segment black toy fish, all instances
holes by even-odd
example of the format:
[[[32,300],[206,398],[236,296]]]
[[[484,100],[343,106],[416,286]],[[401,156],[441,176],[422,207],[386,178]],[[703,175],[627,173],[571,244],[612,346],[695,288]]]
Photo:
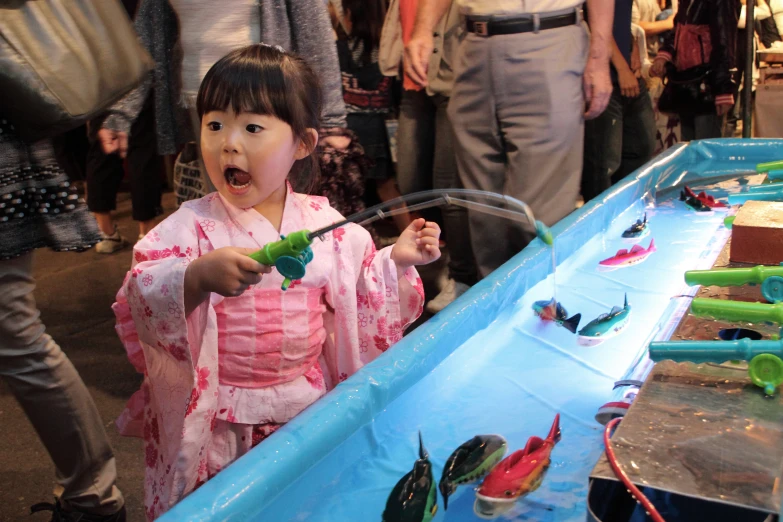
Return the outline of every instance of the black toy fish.
[[[640,239],[647,236],[649,234],[649,230],[647,220],[647,215],[645,212],[643,220],[638,220],[632,225],[622,233],[622,237],[628,239]]]
[[[389,495],[382,517],[382,522],[431,522],[437,510],[437,489],[428,455],[423,446],[421,433],[419,432],[419,458],[414,464],[413,469],[399,480]]]
[[[470,484],[479,480],[489,473],[494,466],[504,457],[507,446],[506,439],[497,435],[477,435],[457,448],[446,461],[439,487],[441,493],[444,499],[444,509],[448,508],[448,499],[456,490],[459,485]]]

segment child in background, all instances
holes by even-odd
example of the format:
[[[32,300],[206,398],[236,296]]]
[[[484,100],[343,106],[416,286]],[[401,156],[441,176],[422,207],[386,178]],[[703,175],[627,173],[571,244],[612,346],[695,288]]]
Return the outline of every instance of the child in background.
[[[303,172],[318,172],[314,152],[320,115],[320,94],[317,78],[304,61],[279,49],[258,43],[232,52],[212,66],[198,92],[197,109],[201,122],[201,147],[205,168],[217,192],[187,203],[135,245],[133,266],[114,303],[118,331],[134,364],[146,377],[141,391],[135,395],[118,423],[123,434],[144,434],[146,459],[145,502],[148,519],[154,519],[302,411],[330,389],[394,344],[422,311],[423,288],[414,266],[430,263],[440,257],[438,225],[419,219],[410,224],[394,246],[376,252],[368,232],[355,224],[336,229],[312,245],[314,256],[303,279],[281,291],[283,276],[253,261],[246,255],[290,233],[303,229],[316,230],[343,218],[324,199],[294,192],[289,181],[302,185]]]

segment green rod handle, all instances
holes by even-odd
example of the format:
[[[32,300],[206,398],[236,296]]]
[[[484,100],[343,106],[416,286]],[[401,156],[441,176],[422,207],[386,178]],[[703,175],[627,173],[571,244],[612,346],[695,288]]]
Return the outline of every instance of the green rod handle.
[[[783,325],[783,303],[769,304],[750,302],[726,301],[728,300],[701,298],[693,298],[691,305],[691,311],[694,315],[711,317],[720,320],[756,323],[769,322]]]

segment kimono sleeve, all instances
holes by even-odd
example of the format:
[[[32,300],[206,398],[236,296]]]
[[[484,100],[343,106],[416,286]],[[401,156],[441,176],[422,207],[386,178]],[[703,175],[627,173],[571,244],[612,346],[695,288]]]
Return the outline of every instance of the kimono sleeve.
[[[204,330],[206,315],[206,303],[199,307],[186,319],[184,305],[184,274],[190,262],[200,256],[199,235],[203,235],[197,225],[188,223],[188,212],[181,211],[172,216],[135,245],[133,264],[119,295],[115,312],[123,314],[118,319],[118,330],[123,340],[132,340],[128,333],[134,329],[127,327],[128,312],[133,321],[138,341],[180,363],[191,363],[198,360],[202,335]],[[123,300],[127,305],[127,310],[121,310]],[[131,357],[132,361],[138,369],[138,361]]]
[[[184,274],[190,262],[212,248],[204,235],[193,212],[186,208],[181,208],[136,244],[132,267],[113,307],[117,320],[117,330],[135,367],[146,375],[142,388],[131,400],[117,423],[124,435],[143,435],[145,460],[145,503],[147,519],[152,520],[181,499],[207,478],[204,451],[208,444],[215,417],[218,385],[216,320],[214,310],[208,300],[186,317],[184,310]]]
[[[398,268],[391,258],[391,246],[377,252],[367,230],[354,225],[333,231],[334,269],[327,290],[327,302],[334,310],[334,325],[333,346],[325,345],[324,354],[332,382],[336,383],[344,380],[366,363],[370,362],[402,338],[405,329],[422,314],[424,299],[423,285],[415,268],[408,268],[398,280]]]

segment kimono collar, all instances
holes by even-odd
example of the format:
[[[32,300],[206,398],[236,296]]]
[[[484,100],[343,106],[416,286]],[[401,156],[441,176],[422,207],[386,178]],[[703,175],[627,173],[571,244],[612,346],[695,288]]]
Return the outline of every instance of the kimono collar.
[[[232,204],[220,194],[212,202],[212,214],[221,221],[226,222],[223,231],[216,227],[211,231],[202,226],[202,230],[216,248],[232,245],[234,246],[263,247],[267,242],[279,240],[281,236],[306,228],[303,196],[295,193],[290,183],[286,182],[286,197],[279,231],[262,215],[252,207],[243,209]]]

